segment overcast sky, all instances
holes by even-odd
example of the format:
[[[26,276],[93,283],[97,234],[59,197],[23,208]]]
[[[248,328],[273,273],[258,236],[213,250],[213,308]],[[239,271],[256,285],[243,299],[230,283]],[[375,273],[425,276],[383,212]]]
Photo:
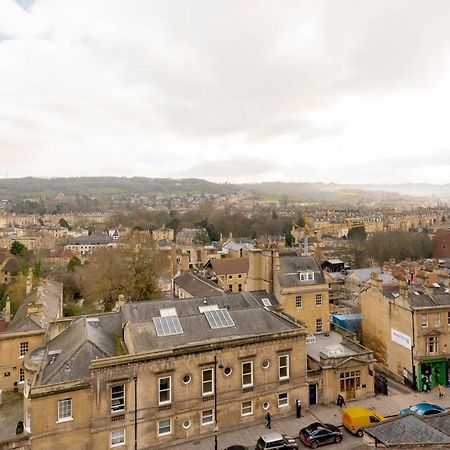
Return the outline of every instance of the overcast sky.
[[[177,0],[0,0],[0,177],[109,175],[163,177],[200,177],[215,181],[250,182],[267,180],[357,182],[450,182],[450,0],[339,0],[323,1]]]

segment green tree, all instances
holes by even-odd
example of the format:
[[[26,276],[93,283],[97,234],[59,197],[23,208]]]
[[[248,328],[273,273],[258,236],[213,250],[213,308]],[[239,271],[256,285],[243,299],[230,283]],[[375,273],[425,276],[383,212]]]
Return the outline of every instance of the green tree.
[[[288,247],[292,247],[292,246],[295,242],[295,238],[290,232],[285,234],[285,242]]]
[[[367,233],[364,226],[359,226],[351,228],[350,229],[347,236],[347,238],[350,240],[365,241],[367,238]]]
[[[61,227],[66,228],[69,230],[71,230],[71,227],[67,220],[63,218],[61,218],[58,223]]]
[[[76,256],[72,256],[69,261],[66,269],[73,272],[77,267],[83,266],[82,265],[81,259]]]
[[[18,241],[13,241],[12,245],[11,243],[10,253],[17,256],[24,257],[27,255],[28,251],[25,245]]]

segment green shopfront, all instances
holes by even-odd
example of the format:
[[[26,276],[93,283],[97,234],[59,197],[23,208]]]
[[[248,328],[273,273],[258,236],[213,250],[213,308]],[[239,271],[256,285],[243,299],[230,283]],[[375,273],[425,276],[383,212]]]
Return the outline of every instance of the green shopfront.
[[[417,382],[418,390],[422,391],[425,383],[428,383],[430,389],[432,389],[440,384],[445,386],[449,384],[448,375],[448,365],[449,361],[445,358],[429,358],[431,359],[424,360],[420,362],[418,370]]]

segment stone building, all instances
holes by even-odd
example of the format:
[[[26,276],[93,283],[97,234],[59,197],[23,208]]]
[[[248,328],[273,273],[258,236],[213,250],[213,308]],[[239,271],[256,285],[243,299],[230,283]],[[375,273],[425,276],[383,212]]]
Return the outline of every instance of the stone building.
[[[247,285],[247,291],[264,289],[275,294],[284,311],[291,316],[305,323],[311,333],[329,331],[329,287],[321,268],[311,255],[303,255],[291,250],[280,251],[255,249],[249,252],[249,269]]]
[[[438,229],[435,233],[433,239],[433,257],[436,259],[441,259],[450,258],[450,228],[446,229]]]
[[[174,295],[175,298],[209,297],[223,294],[223,290],[215,283],[205,278],[190,272],[184,272],[173,279]]]
[[[363,341],[364,345],[374,350],[374,354],[378,362],[404,382],[421,390],[426,382],[431,389],[439,384],[449,385],[449,378],[450,320],[450,290],[438,284],[430,285],[408,285],[402,282],[400,286],[383,286],[381,278],[376,276],[369,281],[369,288],[361,294],[362,322]]]
[[[342,395],[345,401],[360,400],[374,395],[374,366],[375,360],[372,351],[359,344],[352,333],[338,332],[331,330],[330,332],[307,336],[308,375],[309,395],[309,404],[321,403],[325,404],[335,402],[338,395]]]
[[[4,391],[10,391],[22,389],[25,381],[24,359],[30,350],[41,345],[44,341],[46,330],[52,320],[62,317],[63,311],[62,296],[63,292],[61,283],[45,280],[34,289],[25,299],[12,319],[10,321],[10,306],[8,301],[3,315],[7,326],[6,331],[0,334],[0,388]]]
[[[229,292],[240,292],[246,290],[245,285],[247,281],[247,275],[249,268],[249,259],[238,257],[236,258],[228,258],[212,259],[207,262],[204,267],[208,277],[215,281],[222,290]]]
[[[174,230],[170,228],[166,228],[164,225],[163,227],[156,229],[152,231],[152,238],[157,242],[165,240],[170,241],[174,241]]]
[[[169,443],[193,440],[202,435],[211,436],[211,449],[215,430],[226,430],[263,420],[266,409],[276,416],[294,415],[297,398],[307,405],[305,327],[269,307],[277,301],[265,292],[247,292],[203,298],[126,303],[119,312],[79,317],[54,323],[47,344],[31,352],[26,359],[26,385],[24,402],[25,428],[30,432],[33,450],[54,450],[69,447],[74,450],[120,448],[165,449]]]

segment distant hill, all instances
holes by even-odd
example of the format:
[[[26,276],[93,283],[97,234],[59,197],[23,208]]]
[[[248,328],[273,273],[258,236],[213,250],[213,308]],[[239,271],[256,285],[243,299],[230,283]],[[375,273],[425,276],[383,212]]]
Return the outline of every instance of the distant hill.
[[[144,195],[161,193],[180,194],[194,194],[231,192],[234,188],[230,185],[222,185],[199,179],[180,179],[132,177],[81,177],[59,178],[43,178],[25,177],[27,178],[0,179],[0,199],[35,198],[44,198],[53,197],[59,194],[94,197],[109,197],[129,195]]]
[[[220,184],[194,178],[178,179],[134,177],[80,177],[58,178],[43,178],[25,177],[27,178],[0,179],[0,199],[51,198],[61,194],[74,196],[101,197],[115,197],[163,194],[183,195],[190,194],[226,194],[243,190],[280,197],[285,196],[307,201],[345,201],[352,197],[363,200],[378,195],[406,196],[450,198],[450,184],[439,185],[427,184],[358,184],[271,182],[240,184]]]

